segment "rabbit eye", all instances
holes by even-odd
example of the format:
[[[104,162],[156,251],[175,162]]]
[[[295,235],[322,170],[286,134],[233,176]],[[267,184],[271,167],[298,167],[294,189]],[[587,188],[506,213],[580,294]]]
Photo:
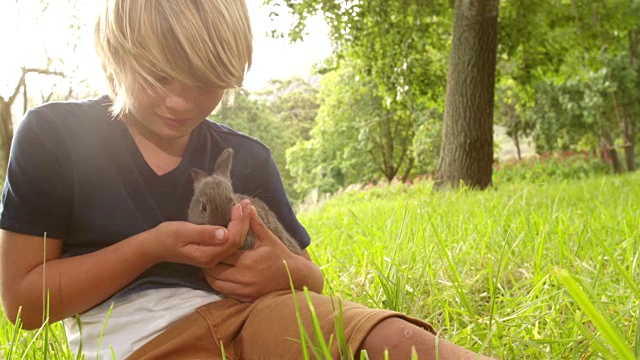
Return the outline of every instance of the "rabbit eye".
[[[205,203],[201,203],[201,211],[203,212],[207,212],[207,205]]]

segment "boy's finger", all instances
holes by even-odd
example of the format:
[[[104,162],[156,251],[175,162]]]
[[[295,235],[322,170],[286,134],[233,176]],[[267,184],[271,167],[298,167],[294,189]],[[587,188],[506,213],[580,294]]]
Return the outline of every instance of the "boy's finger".
[[[261,237],[265,235],[265,231],[270,231],[259,216],[255,207],[251,205],[250,210],[250,228],[256,237]]]
[[[248,209],[250,205],[248,201],[243,201],[242,203],[234,205],[232,212],[232,216],[231,221],[228,226],[229,235],[230,239],[238,244],[238,247],[242,246],[243,242],[246,237],[250,224],[250,213],[249,209]]]
[[[255,207],[251,206],[250,214],[251,214],[250,228],[256,238],[256,242],[264,244],[265,243],[278,244],[284,246],[281,242],[273,233],[267,226],[259,216]]]
[[[238,250],[229,255],[219,262],[219,265],[232,266],[236,266],[240,261],[242,257],[246,251],[244,250]]]

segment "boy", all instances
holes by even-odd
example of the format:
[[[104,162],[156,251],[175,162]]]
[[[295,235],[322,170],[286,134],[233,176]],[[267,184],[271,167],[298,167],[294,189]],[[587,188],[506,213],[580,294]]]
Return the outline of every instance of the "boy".
[[[260,221],[249,201],[234,205],[232,219],[227,228],[185,223],[193,183],[188,171],[192,166],[210,173],[218,155],[229,146],[235,150],[232,178],[235,191],[257,197],[267,203],[290,234],[306,249],[311,240],[289,206],[278,172],[267,148],[254,139],[204,119],[240,86],[251,63],[252,35],[245,0],[106,0],[95,29],[96,45],[110,89],[109,96],[83,102],[53,103],[30,110],[17,130],[11,153],[0,218],[0,293],[5,313],[14,322],[20,307],[24,328],[32,329],[41,326],[44,259],[46,253],[45,285],[49,295],[49,322],[63,321],[72,351],[82,350],[86,357],[111,358],[111,350],[120,359],[221,358],[223,346],[227,358],[301,358],[299,332],[286,270],[282,261],[287,262],[295,289],[309,288],[326,339],[334,332],[332,299],[322,295],[323,275],[304,249],[302,256],[290,253]],[[358,304],[344,303],[345,334],[351,353],[367,350],[370,358],[381,358],[387,347],[394,358],[408,358],[413,345],[421,358],[435,358],[437,348],[441,358],[474,357],[472,353],[436,338],[430,325],[391,311],[369,309]],[[257,240],[254,250],[238,251],[250,226]],[[296,294],[308,332],[312,329],[304,296]],[[106,330],[101,331],[108,314]],[[223,297],[212,293],[214,287]],[[335,346],[333,356],[340,356]]]

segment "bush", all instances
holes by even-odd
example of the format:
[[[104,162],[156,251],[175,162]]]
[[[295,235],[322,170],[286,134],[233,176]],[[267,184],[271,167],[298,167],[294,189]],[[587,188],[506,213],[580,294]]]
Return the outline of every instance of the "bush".
[[[517,181],[525,181],[533,183],[539,183],[548,182],[551,180],[559,180],[584,179],[594,175],[611,173],[610,166],[605,163],[596,156],[587,152],[577,152],[568,151],[557,153],[548,153],[541,156],[524,159],[521,161],[512,161],[497,163],[494,166],[493,177],[493,184],[496,185]]]

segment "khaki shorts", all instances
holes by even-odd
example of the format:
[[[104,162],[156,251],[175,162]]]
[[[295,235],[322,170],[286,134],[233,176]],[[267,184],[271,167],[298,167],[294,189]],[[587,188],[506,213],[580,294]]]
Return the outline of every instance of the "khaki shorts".
[[[128,359],[223,359],[223,347],[226,359],[303,359],[300,330],[295,309],[294,297],[290,291],[280,291],[265,296],[252,303],[242,303],[232,299],[225,299],[201,306],[192,314],[172,325],[165,331],[133,353]],[[368,308],[359,304],[341,301],[344,326],[344,336],[349,354],[355,353],[370,330],[383,320],[392,317],[402,318],[435,334],[434,330],[429,324],[394,311]],[[339,300],[314,293],[309,293],[313,307],[326,343],[331,339],[331,358],[340,359],[340,352],[334,326],[339,308]],[[305,294],[299,291],[296,296],[303,325],[311,339],[315,342],[312,319]],[[309,353],[313,359],[313,353],[310,349]]]

